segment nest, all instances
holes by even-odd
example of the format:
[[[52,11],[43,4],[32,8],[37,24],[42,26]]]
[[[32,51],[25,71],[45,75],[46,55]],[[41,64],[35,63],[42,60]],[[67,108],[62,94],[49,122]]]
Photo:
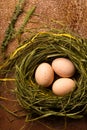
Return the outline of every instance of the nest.
[[[17,71],[15,72],[16,84],[16,91],[17,99],[19,103],[27,112],[27,118],[29,121],[31,116],[31,120],[34,120],[46,117],[53,115],[58,116],[64,116],[72,118],[76,118],[76,119],[84,117],[87,113],[87,41],[84,39],[80,39],[82,38],[66,33],[60,33],[46,32],[42,32],[37,34],[32,38],[31,38],[29,42],[24,44],[17,49],[10,57],[10,58],[4,65],[4,67],[9,66],[11,67],[9,68],[13,68]],[[72,92],[64,96],[60,97],[53,94],[51,89],[42,87],[37,84],[34,77],[35,71],[38,65],[43,62],[51,63],[53,59],[58,58],[58,57],[62,57],[70,59],[73,63],[76,69],[76,72],[72,79],[75,80],[76,84],[76,89]]]

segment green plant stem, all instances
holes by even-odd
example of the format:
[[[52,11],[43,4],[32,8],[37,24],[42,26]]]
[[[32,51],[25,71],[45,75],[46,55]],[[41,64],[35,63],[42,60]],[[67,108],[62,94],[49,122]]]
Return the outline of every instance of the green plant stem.
[[[23,31],[25,26],[30,18],[34,12],[36,7],[35,6],[33,7],[28,11],[26,15],[23,23],[17,32],[16,35],[19,34],[21,34]]]
[[[17,37],[18,36],[19,40],[18,38],[20,44],[20,37],[23,32],[24,34],[24,28],[33,14],[36,8],[36,6],[32,6],[34,7],[31,7],[31,9],[29,9],[24,19],[23,23],[16,33],[14,34],[13,38]]]
[[[15,32],[14,27],[17,20],[19,16],[23,11],[23,9],[24,5],[23,7],[24,3],[25,0],[19,0],[19,2],[16,6],[12,16],[11,21],[6,31],[4,39],[2,43],[1,51],[4,52],[5,52],[6,49],[10,40],[11,40],[13,35]]]

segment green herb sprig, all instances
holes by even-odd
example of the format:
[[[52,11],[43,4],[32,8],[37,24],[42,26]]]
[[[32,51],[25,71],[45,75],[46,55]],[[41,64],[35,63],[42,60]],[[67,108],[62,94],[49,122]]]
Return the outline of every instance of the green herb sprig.
[[[14,27],[17,20],[19,16],[23,11],[24,0],[19,0],[19,2],[15,7],[15,9],[12,16],[11,21],[6,31],[4,40],[3,41],[2,46],[1,50],[2,48],[2,52],[4,52],[5,51],[7,46],[9,42],[12,38],[14,33],[15,33],[15,31]]]
[[[24,19],[23,23],[22,24],[16,32],[15,27],[15,25],[17,21],[19,16],[23,13],[23,7],[25,6],[23,6],[25,2],[25,0],[19,0],[19,3],[16,5],[15,10],[13,13],[10,24],[9,25],[6,31],[5,36],[5,37],[2,43],[1,50],[4,55],[5,58],[5,56],[4,52],[6,51],[8,45],[11,40],[16,38],[20,35],[21,36],[22,32],[23,34],[24,28],[33,14],[36,8],[36,6],[30,7],[32,8],[28,10]]]

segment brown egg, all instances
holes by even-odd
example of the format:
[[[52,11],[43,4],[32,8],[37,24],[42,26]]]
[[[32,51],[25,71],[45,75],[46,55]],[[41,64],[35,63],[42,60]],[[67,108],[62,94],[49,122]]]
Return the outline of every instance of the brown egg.
[[[37,68],[35,72],[35,79],[38,84],[42,86],[47,87],[52,84],[52,83],[54,79],[54,72],[50,64],[46,63],[41,63]]]
[[[75,81],[69,78],[60,78],[58,79],[54,82],[52,86],[52,90],[54,94],[59,96],[63,96],[71,92],[75,89],[76,85],[75,86]]]
[[[75,71],[75,66],[74,65],[69,59],[65,58],[58,58],[54,59],[52,63],[52,67],[56,74],[60,76],[61,77],[72,77],[74,75]]]

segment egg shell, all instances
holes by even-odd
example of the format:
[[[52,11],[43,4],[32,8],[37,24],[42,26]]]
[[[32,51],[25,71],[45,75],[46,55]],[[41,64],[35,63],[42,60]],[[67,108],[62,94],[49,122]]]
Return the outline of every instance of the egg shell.
[[[50,64],[46,63],[41,63],[37,68],[35,72],[35,79],[38,84],[42,86],[47,87],[51,85],[54,79],[54,72]]]
[[[54,59],[52,63],[52,67],[56,74],[60,76],[61,77],[72,77],[74,75],[75,71],[75,66],[74,65],[69,59],[65,58],[58,58]]]
[[[75,81],[69,78],[62,78],[58,79],[54,82],[52,86],[52,90],[54,94],[59,96],[63,96],[71,92],[75,89],[76,85],[75,86]]]

